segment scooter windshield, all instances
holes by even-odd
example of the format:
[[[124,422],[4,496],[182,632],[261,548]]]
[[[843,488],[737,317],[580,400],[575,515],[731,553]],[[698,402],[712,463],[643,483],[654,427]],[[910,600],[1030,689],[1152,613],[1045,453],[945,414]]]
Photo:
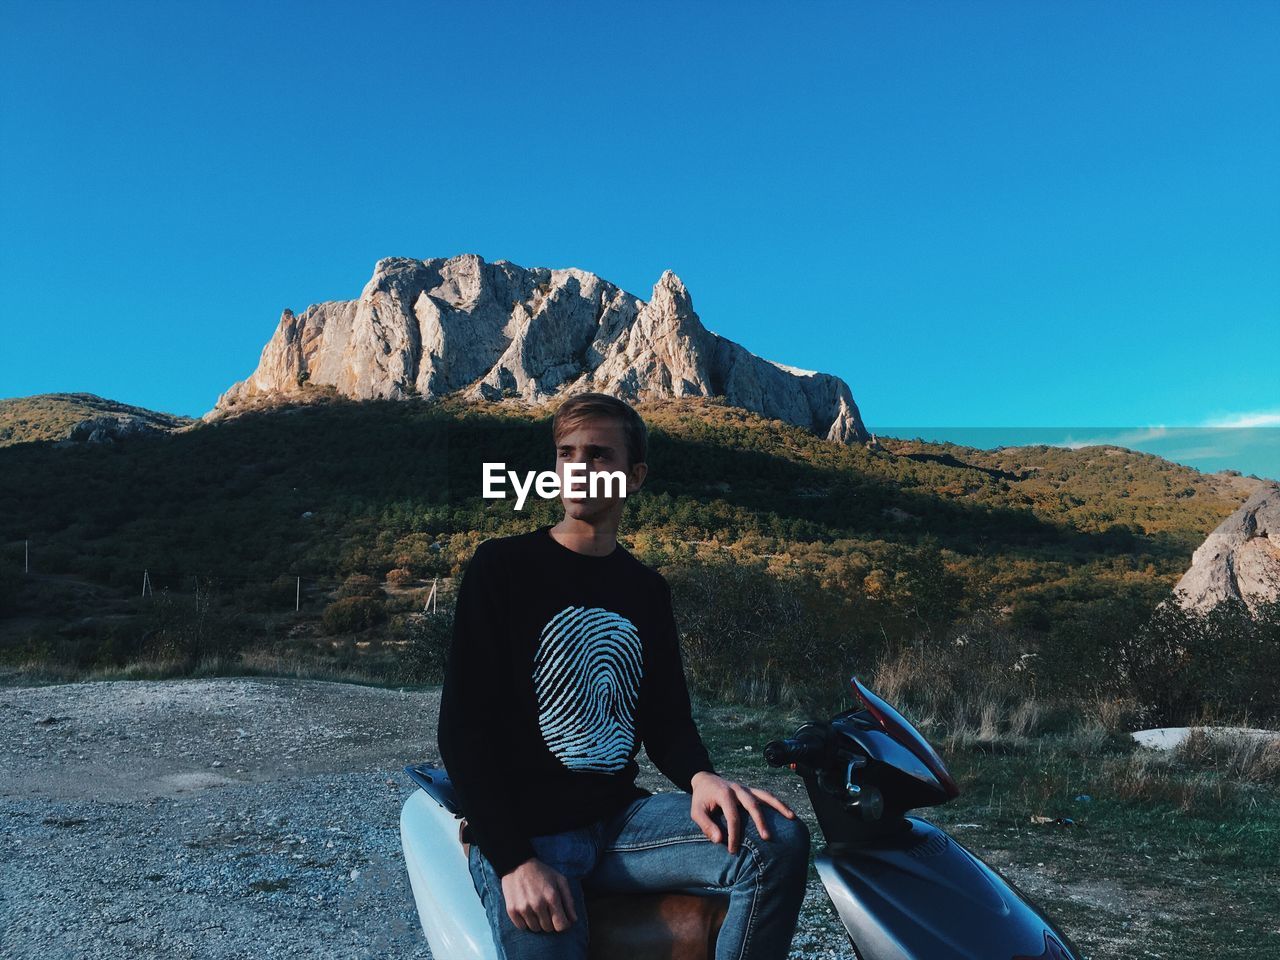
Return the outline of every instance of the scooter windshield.
[[[950,797],[958,796],[960,792],[958,785],[950,774],[939,755],[917,730],[890,705],[874,693],[854,676],[849,679],[856,695],[886,734],[917,757],[936,778]]]

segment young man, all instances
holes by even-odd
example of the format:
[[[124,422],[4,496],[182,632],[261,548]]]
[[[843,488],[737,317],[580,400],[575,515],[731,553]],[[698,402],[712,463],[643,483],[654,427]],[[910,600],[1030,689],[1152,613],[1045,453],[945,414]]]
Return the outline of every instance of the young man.
[[[646,476],[646,425],[629,405],[609,395],[586,392],[563,402],[552,424],[564,519],[521,535],[491,539],[478,546],[460,585],[440,711],[439,751],[465,814],[470,870],[503,957],[585,959],[588,937],[582,885],[604,892],[669,890],[730,895],[716,950],[718,960],[781,960],[787,956],[805,888],[810,835],[803,821],[774,794],[717,776],[693,721],[668,586],[662,575],[638,561],[615,540],[625,501],[619,496],[577,499],[566,495],[565,466],[583,462],[586,473],[624,471],[628,496],[637,492]],[[652,794],[635,783],[640,742],[658,769],[683,791]]]

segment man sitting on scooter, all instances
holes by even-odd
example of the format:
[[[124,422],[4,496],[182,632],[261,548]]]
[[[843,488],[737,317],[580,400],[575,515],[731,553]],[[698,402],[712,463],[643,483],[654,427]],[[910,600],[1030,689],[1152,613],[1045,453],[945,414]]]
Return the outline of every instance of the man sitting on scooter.
[[[627,496],[638,491],[646,476],[647,428],[629,404],[603,393],[570,396],[558,409],[551,426],[564,519],[527,533],[487,540],[477,548],[460,584],[439,717],[439,751],[464,812],[471,873],[503,957],[586,958],[588,934],[582,887],[605,893],[677,890],[730,897],[715,949],[717,958],[781,960],[787,956],[805,889],[810,839],[808,828],[783,801],[767,791],[717,776],[692,717],[668,583],[662,575],[638,560],[615,539],[626,500],[623,496],[572,497],[563,471],[571,463],[584,463],[587,473],[625,472]],[[656,767],[682,791],[653,793],[635,784],[640,743]]]

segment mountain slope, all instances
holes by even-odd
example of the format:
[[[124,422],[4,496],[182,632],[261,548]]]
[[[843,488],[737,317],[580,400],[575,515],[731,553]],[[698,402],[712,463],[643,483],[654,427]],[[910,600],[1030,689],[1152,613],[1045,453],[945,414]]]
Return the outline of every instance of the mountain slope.
[[[166,433],[197,422],[194,418],[159,412],[103,398],[90,393],[51,393],[0,400],[0,446],[36,441],[72,441],[105,442],[131,436]]]
[[[766,561],[773,570],[809,576],[837,596],[873,595],[893,588],[904,552],[926,547],[975,599],[1050,614],[1057,605],[1138,586],[1168,590],[1186,569],[1193,551],[1259,484],[1244,478],[1201,473],[1154,456],[1115,448],[1023,447],[988,451],[883,438],[881,451],[829,443],[779,419],[768,420],[715,399],[685,398],[638,405],[651,429],[650,474],[643,491],[628,504],[621,536],[647,563],[682,566],[717,558]],[[518,472],[550,466],[550,409],[444,400],[416,404],[338,399],[206,423],[144,445],[20,445],[0,451],[0,544],[6,566],[22,571],[24,543],[30,537],[32,572],[77,575],[136,594],[146,568],[155,588],[190,589],[191,576],[208,575],[263,590],[284,576],[291,610],[295,577],[333,583],[354,572],[381,577],[400,567],[416,578],[456,574],[481,539],[556,519],[557,503],[538,500],[517,513],[511,501],[481,499],[481,463],[500,460]]]

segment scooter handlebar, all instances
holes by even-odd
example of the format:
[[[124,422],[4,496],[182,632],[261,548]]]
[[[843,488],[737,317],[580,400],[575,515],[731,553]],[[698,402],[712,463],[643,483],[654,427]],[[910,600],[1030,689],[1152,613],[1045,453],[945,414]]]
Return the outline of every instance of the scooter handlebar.
[[[816,766],[823,762],[825,754],[825,744],[810,736],[771,741],[764,747],[764,757],[769,766],[776,767],[784,766],[792,763],[801,763]]]

